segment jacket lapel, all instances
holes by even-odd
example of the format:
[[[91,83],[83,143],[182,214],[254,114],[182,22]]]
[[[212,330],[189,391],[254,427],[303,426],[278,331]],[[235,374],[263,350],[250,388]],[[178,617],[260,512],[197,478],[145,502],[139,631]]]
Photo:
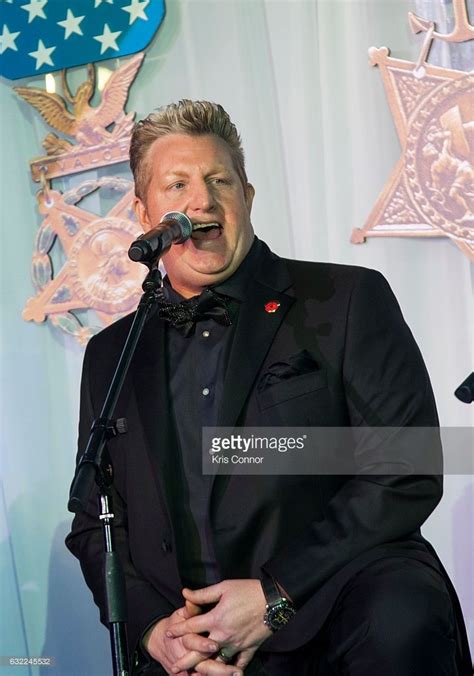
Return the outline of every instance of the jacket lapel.
[[[245,301],[241,305],[225,379],[224,394],[217,420],[217,427],[233,427],[237,423],[246,401],[254,386],[256,378],[278,330],[295,299],[291,294],[291,282],[285,261],[271,254],[265,244],[265,256],[258,275],[248,284]],[[212,483],[210,514],[215,514],[231,479],[231,473],[224,475],[214,475]],[[274,300],[279,304],[273,313],[267,304]]]
[[[293,297],[285,292],[291,285],[285,261],[274,256],[266,249],[263,264],[257,277],[251,280],[246,290],[246,297],[240,308],[225,379],[224,394],[217,420],[218,426],[234,426],[237,422],[265,357],[286,314],[294,301]],[[275,308],[267,305],[273,301],[279,305]]]

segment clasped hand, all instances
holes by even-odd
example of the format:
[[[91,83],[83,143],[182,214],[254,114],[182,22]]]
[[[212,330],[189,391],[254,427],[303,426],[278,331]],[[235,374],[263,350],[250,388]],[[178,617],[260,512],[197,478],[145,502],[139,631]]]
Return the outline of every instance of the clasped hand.
[[[181,675],[190,674],[199,674],[213,676],[242,676],[244,668],[248,665],[259,646],[272,634],[263,621],[266,603],[260,580],[226,580],[214,585],[196,590],[183,589],[183,595],[186,603],[185,607],[174,612],[170,617],[158,622],[149,637],[147,648],[151,655],[160,661],[168,672]],[[221,649],[227,657],[233,656],[234,664],[227,664],[216,654]],[[200,606],[216,604],[209,612],[202,613]],[[208,634],[207,638],[199,634]]]

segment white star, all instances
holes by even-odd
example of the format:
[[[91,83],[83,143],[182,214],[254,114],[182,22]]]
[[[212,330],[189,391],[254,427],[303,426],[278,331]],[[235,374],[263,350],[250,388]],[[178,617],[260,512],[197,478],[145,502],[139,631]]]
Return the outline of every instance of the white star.
[[[94,39],[101,43],[101,49],[100,54],[102,55],[108,49],[113,49],[119,52],[119,48],[116,42],[116,38],[121,35],[122,31],[112,32],[110,30],[107,23],[105,22],[104,27],[103,35],[93,36]]]
[[[149,20],[145,13],[145,9],[149,3],[149,0],[144,0],[141,3],[140,0],[131,0],[131,4],[122,8],[122,10],[127,12],[130,14],[129,21],[129,25],[134,24],[135,20],[139,18],[145,20]]]
[[[38,41],[38,46],[37,50],[29,53],[29,55],[36,59],[36,71],[44,64],[48,65],[53,66],[54,64],[51,58],[52,51],[55,51],[56,47],[49,47],[48,49],[40,38]]]
[[[28,23],[30,23],[37,17],[41,18],[46,19],[46,16],[43,10],[44,6],[46,5],[48,0],[29,0],[31,1],[27,4],[20,7],[29,13]]]
[[[9,30],[6,24],[3,27],[2,34],[0,37],[0,54],[1,54],[8,49],[11,49],[15,51],[19,51],[15,43],[16,38],[20,35],[20,32],[16,32],[12,33]]]
[[[95,3],[94,8],[96,8],[101,5],[101,4],[104,0],[95,0]],[[105,0],[108,4],[113,4],[113,0]]]
[[[79,26],[85,16],[79,16],[75,17],[70,9],[67,10],[67,16],[65,20],[56,22],[65,29],[65,33],[64,38],[66,40],[74,33],[79,35],[83,35],[83,33]]]

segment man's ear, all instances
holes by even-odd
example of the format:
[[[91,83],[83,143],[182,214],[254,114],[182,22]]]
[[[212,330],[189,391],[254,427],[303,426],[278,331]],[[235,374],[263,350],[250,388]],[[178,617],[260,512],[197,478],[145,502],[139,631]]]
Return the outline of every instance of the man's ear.
[[[142,200],[138,197],[135,196],[133,206],[136,217],[145,233],[152,228],[149,220],[146,206]]]
[[[249,213],[251,212],[253,201],[255,194],[255,190],[252,184],[248,183],[247,184],[245,190],[245,198]]]

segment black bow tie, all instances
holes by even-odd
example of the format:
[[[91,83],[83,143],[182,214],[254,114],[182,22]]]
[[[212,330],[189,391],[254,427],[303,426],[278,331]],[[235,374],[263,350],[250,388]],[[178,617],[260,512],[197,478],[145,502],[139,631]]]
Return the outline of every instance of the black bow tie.
[[[229,313],[231,300],[217,294],[210,289],[206,289],[199,296],[184,300],[178,303],[171,303],[166,300],[163,291],[159,305],[159,316],[163,319],[182,332],[186,336],[190,335],[194,330],[196,322],[202,319],[212,318],[217,322],[223,325],[228,326],[233,324]]]

